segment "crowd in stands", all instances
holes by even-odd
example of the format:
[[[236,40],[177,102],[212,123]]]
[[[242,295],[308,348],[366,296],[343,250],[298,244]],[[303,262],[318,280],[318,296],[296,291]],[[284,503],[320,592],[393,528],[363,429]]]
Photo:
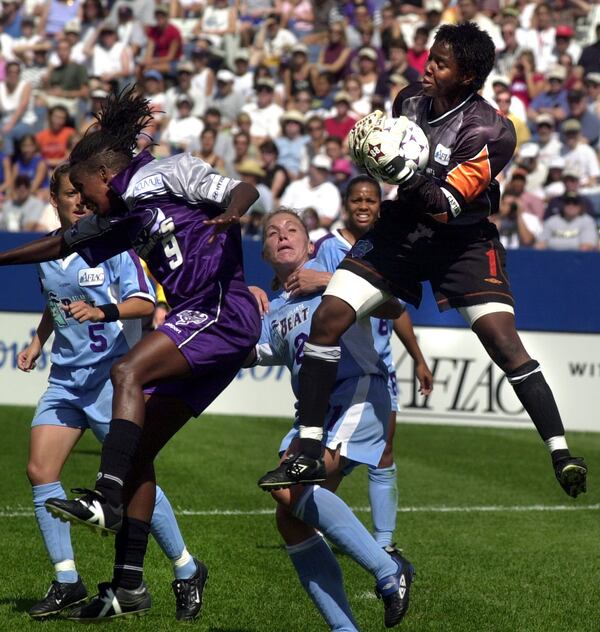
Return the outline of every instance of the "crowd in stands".
[[[135,82],[151,102],[156,120],[138,142],[160,157],[188,150],[224,174],[256,185],[261,195],[243,221],[246,235],[259,237],[262,215],[281,205],[300,211],[317,239],[339,221],[345,187],[358,170],[348,157],[347,136],[355,121],[377,108],[388,112],[398,91],[423,76],[429,50],[439,24],[473,20],[490,34],[497,48],[496,68],[481,94],[514,123],[518,144],[514,159],[501,176],[501,210],[493,218],[507,247],[597,250],[600,219],[600,4],[595,0],[386,0],[172,0],[166,5],[152,0],[3,0],[0,33],[0,231],[49,231],[59,225],[47,198],[51,170],[68,157],[71,148],[90,126],[108,93]],[[385,196],[393,197],[394,187],[385,187]]]

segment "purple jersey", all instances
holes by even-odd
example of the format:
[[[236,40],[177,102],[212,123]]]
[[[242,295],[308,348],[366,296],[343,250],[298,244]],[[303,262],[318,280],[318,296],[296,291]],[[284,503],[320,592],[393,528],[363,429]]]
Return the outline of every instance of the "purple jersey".
[[[260,319],[256,302],[245,284],[242,265],[243,260],[240,227],[234,226],[217,236],[212,245],[207,242],[215,229],[203,222],[222,213],[229,203],[232,191],[240,182],[219,175],[206,163],[186,153],[157,161],[147,152],[143,152],[112,180],[109,186],[124,200],[127,210],[118,216],[90,216],[79,221],[64,236],[65,242],[91,265],[95,265],[131,247],[147,262],[149,270],[163,287],[172,311],[158,330],[170,338],[189,362],[191,377],[162,382],[146,391],[182,399],[198,415],[235,376],[260,335]]]
[[[164,288],[170,306],[177,311],[192,307],[198,308],[206,301],[213,306],[218,299],[218,281],[225,290],[230,286],[245,287],[242,264],[241,231],[236,225],[218,236],[212,244],[207,243],[214,229],[203,222],[222,213],[229,203],[233,190],[240,182],[221,176],[206,163],[188,154],[182,154],[157,161],[145,150],[133,159],[129,166],[112,179],[110,186],[125,202],[127,210],[123,215],[105,217],[93,216],[79,220],[65,236],[67,245],[78,253],[91,265],[95,265],[131,247],[146,261],[153,276]]]

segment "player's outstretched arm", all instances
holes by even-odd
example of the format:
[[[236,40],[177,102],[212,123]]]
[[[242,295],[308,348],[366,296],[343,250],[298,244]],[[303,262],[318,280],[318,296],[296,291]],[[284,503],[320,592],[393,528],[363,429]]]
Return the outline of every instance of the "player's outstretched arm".
[[[0,253],[0,266],[36,263],[55,260],[64,257],[68,252],[67,246],[63,239],[62,235],[52,235],[34,241],[19,247]]]
[[[232,225],[238,223],[241,216],[245,214],[259,196],[257,189],[250,184],[241,182],[232,190],[229,203],[225,212],[209,220],[205,220],[205,224],[214,226],[214,231],[208,243],[212,243],[218,234],[225,231]]]
[[[53,321],[51,313],[48,307],[46,307],[41,318],[38,326],[30,344],[22,351],[18,355],[17,361],[18,367],[21,371],[28,372],[35,369],[37,360],[40,355],[44,345],[50,336],[53,330]]]

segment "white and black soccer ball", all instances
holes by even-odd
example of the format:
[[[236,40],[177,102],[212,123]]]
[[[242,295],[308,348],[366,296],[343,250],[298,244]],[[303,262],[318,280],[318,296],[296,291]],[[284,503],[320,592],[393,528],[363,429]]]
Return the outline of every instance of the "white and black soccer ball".
[[[414,171],[424,171],[427,165],[429,157],[429,144],[424,132],[418,125],[404,116],[396,118],[387,118],[378,125],[369,131],[362,145],[363,159],[363,164],[374,177],[387,182],[394,183],[394,177],[404,164]],[[396,161],[396,157],[401,157],[404,161]],[[398,167],[399,162],[403,163]]]

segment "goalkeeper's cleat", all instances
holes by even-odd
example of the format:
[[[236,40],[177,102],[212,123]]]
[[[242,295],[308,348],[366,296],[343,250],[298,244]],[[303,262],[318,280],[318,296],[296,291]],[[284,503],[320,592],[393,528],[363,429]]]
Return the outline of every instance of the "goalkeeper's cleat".
[[[583,458],[575,457],[564,457],[554,462],[555,475],[560,485],[569,496],[575,498],[581,493],[586,493],[587,466]]]
[[[66,583],[53,580],[51,585],[44,598],[30,608],[28,613],[32,618],[40,620],[56,615],[73,606],[80,603],[86,599],[88,594],[85,586],[79,575],[75,583]]]
[[[395,543],[390,544],[392,545],[387,545],[383,547],[382,547],[386,553],[387,553],[392,557],[398,556],[402,557],[402,549],[398,548]]]
[[[88,603],[78,607],[71,612],[67,619],[83,622],[100,622],[104,620],[132,616],[138,616],[147,613],[151,607],[151,598],[146,586],[143,582],[138,588],[131,590],[119,587],[114,589],[109,582],[98,584],[98,595],[94,596]]]
[[[172,588],[175,595],[176,603],[176,619],[180,621],[192,621],[198,617],[202,606],[202,600],[204,587],[208,577],[208,570],[206,566],[198,560],[194,559],[197,569],[195,574],[190,579],[177,579],[172,582]]]
[[[266,473],[258,482],[259,487],[266,491],[271,491],[289,487],[296,484],[308,485],[321,483],[325,481],[327,476],[324,462],[322,457],[315,459],[301,454],[288,456],[277,468]]]
[[[386,627],[390,628],[400,624],[408,610],[410,590],[411,584],[414,578],[415,572],[411,563],[396,551],[390,554],[398,566],[398,571],[394,574],[377,582],[375,590],[377,597],[383,599],[384,609],[384,623]]]
[[[122,524],[123,510],[122,505],[112,506],[100,492],[84,488],[73,488],[71,492],[82,494],[81,496],[72,500],[57,498],[48,499],[45,503],[46,509],[54,516],[64,521],[68,521],[75,524],[81,523],[95,531],[100,531],[103,535],[114,534],[120,530]]]

